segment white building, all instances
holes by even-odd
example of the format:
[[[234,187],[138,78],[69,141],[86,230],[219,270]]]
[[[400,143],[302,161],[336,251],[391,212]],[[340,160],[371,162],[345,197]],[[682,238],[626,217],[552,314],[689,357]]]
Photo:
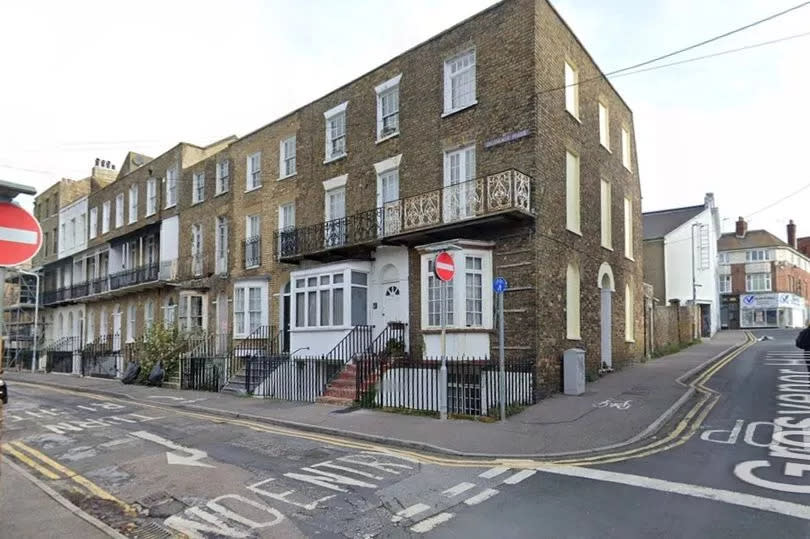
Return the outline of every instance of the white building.
[[[707,337],[712,335],[720,328],[720,307],[718,285],[717,242],[721,235],[719,213],[712,193],[707,193],[703,205],[643,213],[644,261],[644,281],[653,285],[655,298],[662,304],[676,299],[683,305],[697,303],[701,314],[701,336]]]

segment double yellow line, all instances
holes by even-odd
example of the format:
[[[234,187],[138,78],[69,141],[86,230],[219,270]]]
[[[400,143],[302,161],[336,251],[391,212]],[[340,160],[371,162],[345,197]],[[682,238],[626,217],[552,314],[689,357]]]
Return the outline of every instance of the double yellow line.
[[[20,463],[35,471],[45,478],[53,480],[60,480],[67,479],[82,487],[82,491],[92,496],[113,502],[122,508],[126,515],[136,515],[135,509],[117,498],[91,481],[47,456],[43,453],[18,440],[2,444],[2,449],[5,454],[12,456]]]
[[[752,332],[746,332],[746,342],[741,346],[707,369],[688,385],[694,388],[699,395],[698,400],[671,432],[664,437],[644,446],[619,452],[605,454],[587,458],[560,460],[554,461],[553,464],[559,464],[585,466],[618,462],[647,456],[674,448],[688,441],[700,427],[705,419],[720,397],[719,393],[704,385],[713,375],[757,342]]]

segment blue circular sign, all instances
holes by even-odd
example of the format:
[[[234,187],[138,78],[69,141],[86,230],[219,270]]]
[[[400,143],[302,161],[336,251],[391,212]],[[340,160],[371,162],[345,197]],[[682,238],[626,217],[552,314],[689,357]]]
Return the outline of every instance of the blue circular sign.
[[[493,288],[496,293],[503,293],[507,289],[508,285],[507,280],[502,277],[497,277],[493,282]]]

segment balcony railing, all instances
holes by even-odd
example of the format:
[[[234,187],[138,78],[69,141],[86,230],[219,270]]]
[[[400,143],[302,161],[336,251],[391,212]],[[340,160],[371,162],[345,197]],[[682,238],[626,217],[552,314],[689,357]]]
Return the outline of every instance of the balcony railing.
[[[244,268],[251,268],[259,266],[261,262],[261,237],[259,236],[248,237],[244,242]]]
[[[164,262],[148,264],[135,268],[113,273],[107,276],[51,290],[44,290],[42,294],[42,305],[48,305],[83,298],[135,285],[162,280],[172,280],[177,278],[177,260],[169,260]]]
[[[157,280],[159,276],[159,263],[154,263],[135,268],[129,269],[114,273],[109,275],[109,286],[110,290],[114,290],[125,287]]]
[[[533,180],[528,176],[513,168],[496,174],[440,188],[435,190],[385,203],[382,207],[314,225],[292,228],[275,233],[279,259],[292,259],[337,248],[358,245],[403,235],[413,232],[510,212],[531,215],[532,186]]]
[[[179,274],[178,278],[181,280],[198,279],[210,276],[213,272],[214,261],[211,255],[207,257],[202,254],[194,254],[179,260]]]

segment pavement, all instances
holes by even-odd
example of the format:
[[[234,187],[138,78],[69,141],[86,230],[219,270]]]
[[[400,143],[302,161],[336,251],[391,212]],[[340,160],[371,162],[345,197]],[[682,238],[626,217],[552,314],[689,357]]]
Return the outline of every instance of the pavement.
[[[157,404],[226,417],[236,417],[286,427],[456,456],[518,458],[548,458],[597,452],[635,443],[654,435],[658,429],[684,409],[695,391],[688,384],[689,378],[747,340],[744,331],[721,331],[713,337],[674,354],[629,366],[586,385],[586,392],[578,396],[554,395],[501,422],[489,423],[467,420],[442,421],[424,416],[405,415],[367,409],[343,408],[327,405],[241,397],[228,394],[122,385],[119,381],[57,374],[6,372],[3,377],[13,385],[14,381],[27,382],[128,399],[141,403]]]
[[[71,537],[87,539],[100,539],[112,536],[79,516],[75,512],[52,497],[37,484],[37,480],[15,465],[4,462],[0,464],[0,538],[35,539],[46,537]]]

